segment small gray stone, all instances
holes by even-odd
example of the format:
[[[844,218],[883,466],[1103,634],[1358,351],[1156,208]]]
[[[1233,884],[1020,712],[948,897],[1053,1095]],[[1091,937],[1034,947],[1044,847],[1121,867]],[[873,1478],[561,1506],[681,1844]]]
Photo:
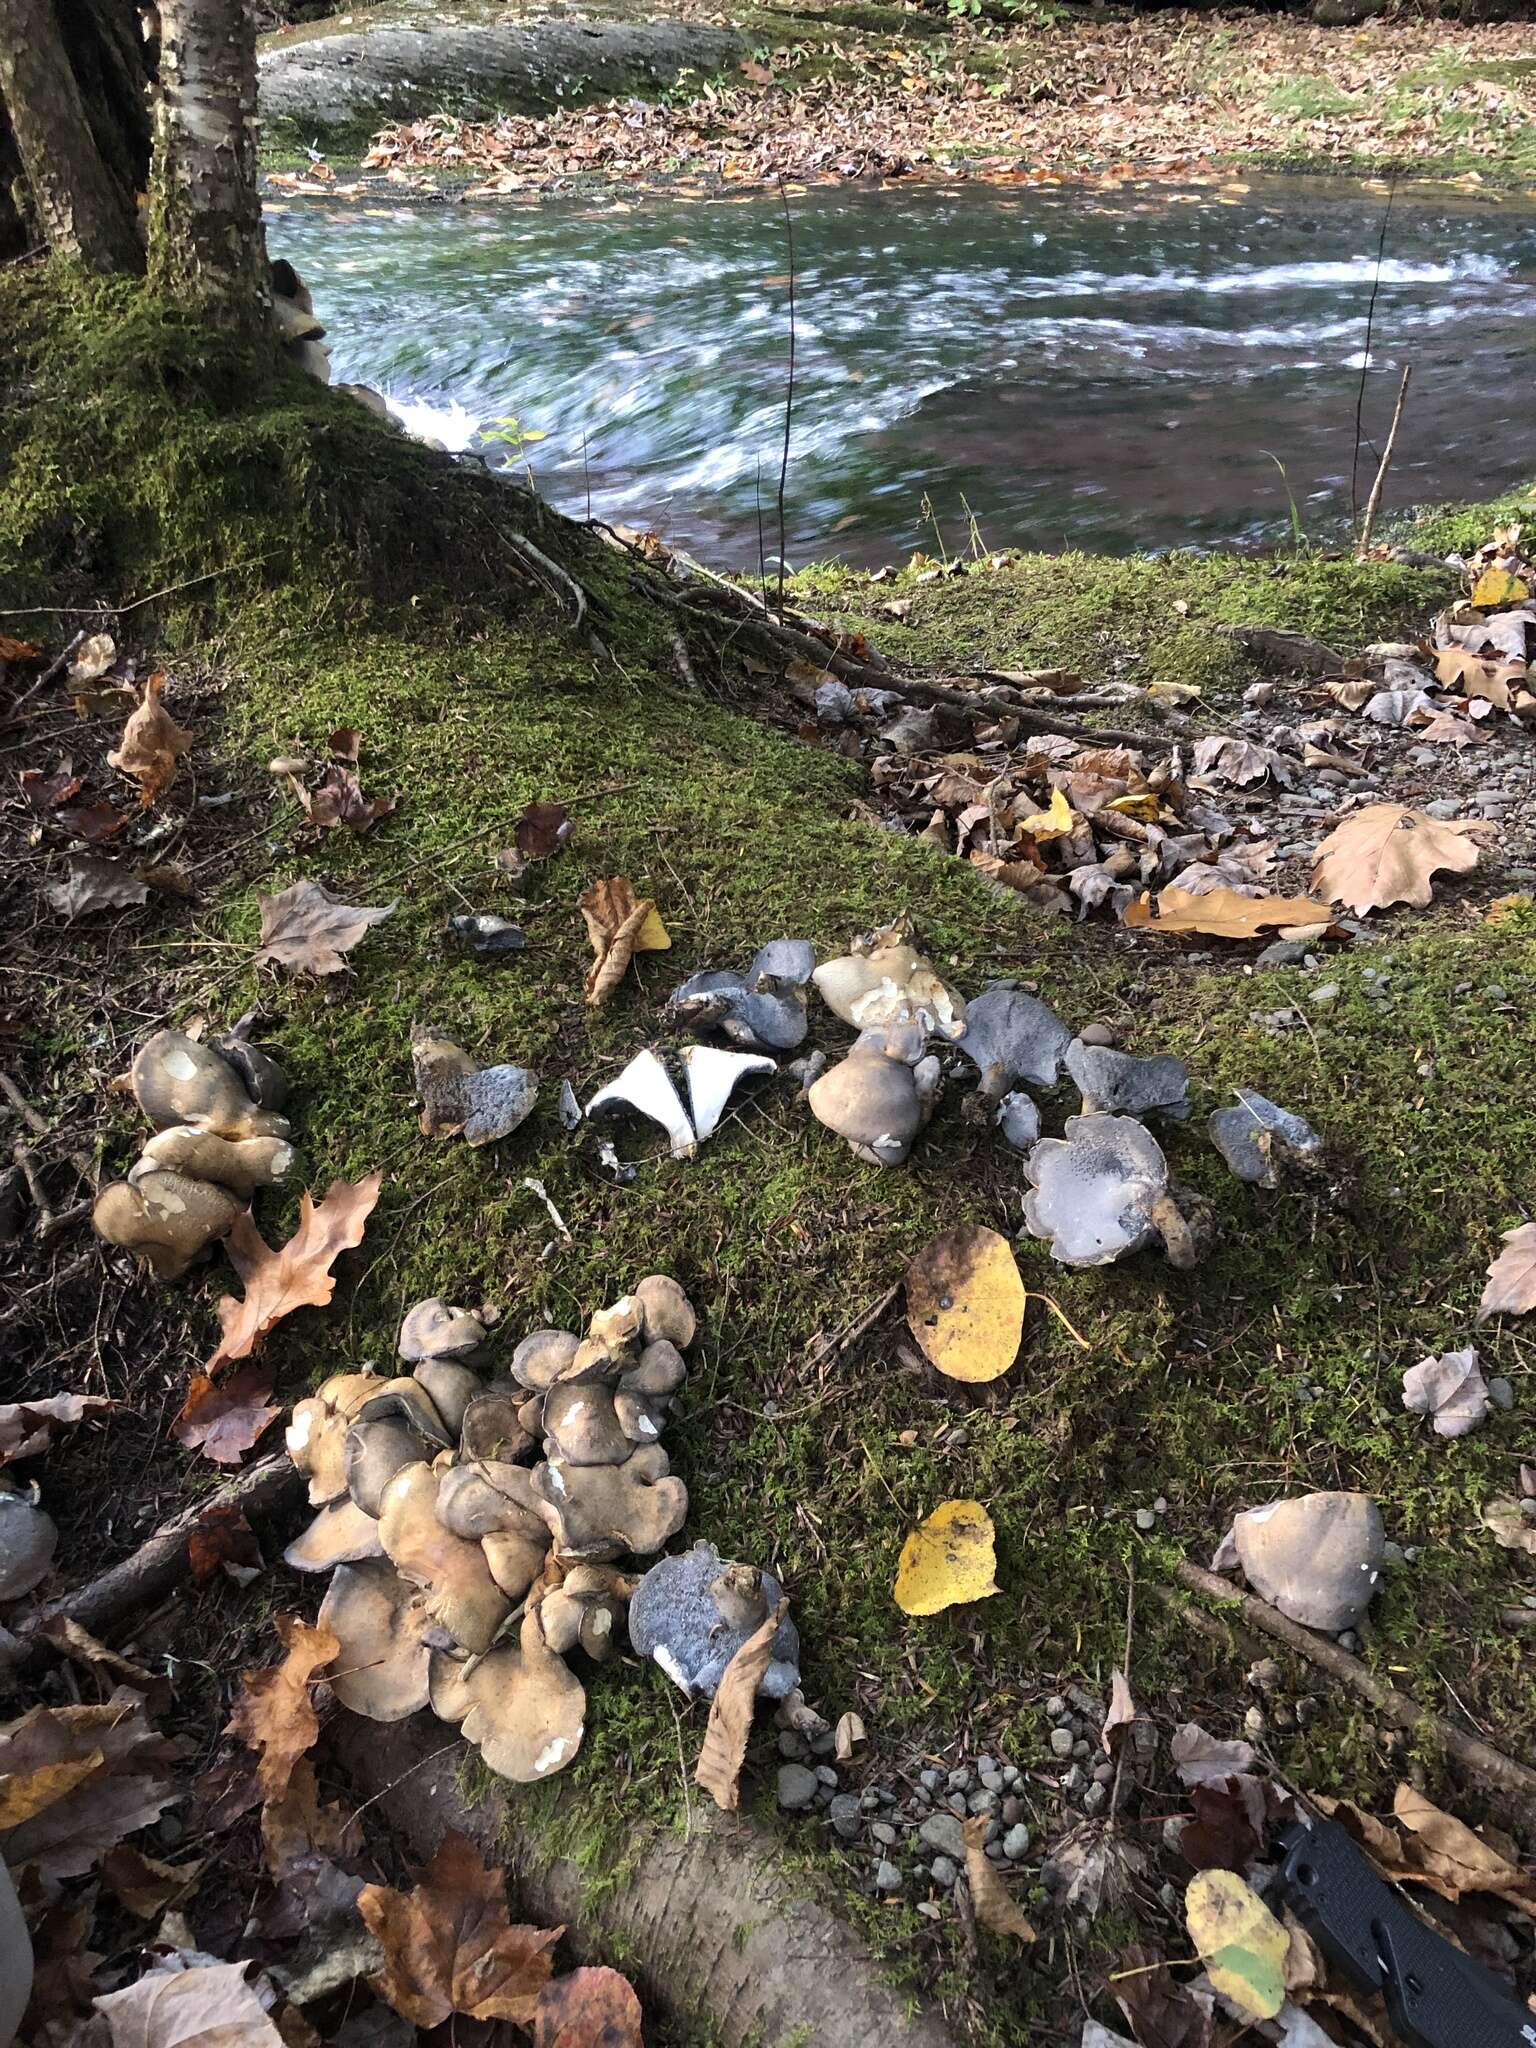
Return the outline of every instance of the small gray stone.
[[[893,1893],[899,1891],[902,1885],[901,1873],[897,1866],[888,1860],[882,1859],[875,1867],[873,1881],[875,1890],[884,1893]]]
[[[881,1803],[879,1793],[874,1787],[868,1787],[859,1796],[859,1804],[861,1811],[867,1814],[876,1811]]]
[[[1056,1756],[1064,1759],[1072,1755],[1074,1739],[1070,1728],[1059,1726],[1051,1730],[1049,1740],[1052,1753]]]
[[[1116,1767],[1112,1761],[1106,1760],[1093,1766],[1092,1774],[1094,1781],[1099,1784],[1108,1785],[1112,1783],[1116,1774]]]
[[[1279,940],[1267,946],[1257,955],[1254,964],[1257,968],[1276,968],[1298,965],[1305,956],[1306,948],[1302,942]]]
[[[970,1814],[974,1815],[995,1813],[999,1804],[999,1794],[986,1789],[981,1789],[971,1794],[967,1803]]]
[[[971,1770],[966,1767],[958,1767],[948,1772],[947,1783],[949,1791],[969,1791],[973,1782]]]
[[[836,1788],[840,1781],[836,1769],[828,1765],[818,1765],[815,1771],[815,1775],[819,1783],[825,1786]]]
[[[1108,1787],[1101,1783],[1095,1782],[1088,1786],[1083,1799],[1084,1811],[1091,1815],[1095,1815],[1103,1809],[1107,1802],[1109,1794]]]
[[[1023,1821],[1026,1809],[1023,1801],[1015,1796],[1009,1796],[1002,1802],[1001,1817],[1006,1825],[1013,1826]]]
[[[827,1809],[828,1817],[836,1833],[844,1840],[854,1840],[861,1830],[862,1818],[858,1798],[854,1795],[844,1793],[833,1797]]]
[[[1027,1855],[1031,1841],[1029,1828],[1021,1823],[1011,1826],[1003,1838],[1002,1845],[1003,1854],[1008,1860],[1018,1861]]]
[[[791,1762],[780,1766],[777,1778],[777,1794],[779,1806],[789,1811],[803,1810],[813,1803],[818,1789],[816,1774],[800,1763]]]
[[[991,1756],[983,1755],[976,1759],[975,1769],[980,1777],[985,1781],[986,1776],[998,1769],[995,1761]]]
[[[871,1824],[870,1832],[874,1840],[883,1846],[895,1846],[899,1839],[898,1830],[887,1822],[878,1821]]]
[[[966,1796],[962,1793],[957,1791],[947,1794],[945,1802],[945,1806],[950,1813],[963,1819],[968,1811]]]
[[[982,1788],[987,1791],[1000,1794],[1005,1788],[1005,1780],[1002,1773],[994,1768],[979,1772]]]
[[[1513,1384],[1504,1376],[1495,1376],[1486,1382],[1489,1399],[1496,1407],[1507,1411],[1513,1408],[1515,1400]]]
[[[829,1757],[835,1754],[836,1744],[835,1729],[827,1728],[810,1737],[810,1747],[813,1754],[822,1757]]]
[[[1053,1721],[1061,1719],[1067,1712],[1067,1704],[1064,1698],[1059,1695],[1053,1695],[1046,1701],[1044,1710],[1047,1718]]]
[[[1425,805],[1424,809],[1427,815],[1442,820],[1454,819],[1460,815],[1461,805],[1457,799],[1436,799]]]
[[[957,1864],[947,1856],[940,1856],[935,1859],[930,1867],[930,1874],[934,1882],[943,1888],[949,1888],[953,1886],[959,1874]]]
[[[1352,1654],[1357,1652],[1360,1646],[1360,1639],[1354,1631],[1346,1629],[1340,1632],[1336,1639],[1340,1647]]]
[[[1092,1752],[1091,1745],[1087,1740],[1081,1738],[1073,1743],[1072,1755],[1079,1760],[1085,1760]]]
[[[785,1761],[806,1762],[810,1754],[809,1746],[801,1735],[791,1730],[785,1730],[778,1735],[777,1742],[778,1753]]]
[[[933,1921],[939,1921],[942,1917],[942,1909],[938,1902],[933,1900],[921,1900],[916,1903],[916,1912]]]
[[[1062,1788],[1069,1797],[1078,1797],[1083,1793],[1089,1782],[1086,1774],[1079,1764],[1074,1763],[1070,1770],[1061,1779]]]
[[[918,1831],[919,1838],[925,1846],[943,1855],[960,1860],[964,1858],[964,1835],[960,1820],[950,1814],[936,1813],[922,1823]]]
[[[943,1784],[944,1780],[943,1774],[937,1768],[926,1768],[920,1773],[919,1782],[924,1789],[930,1792],[937,1792]]]
[[[988,1859],[994,1862],[1003,1862],[1004,1856],[1001,1841],[993,1841],[985,1845],[984,1852]]]
[[[1011,1764],[1003,1766],[1002,1774],[1005,1785],[1011,1789],[1019,1783],[1020,1773],[1017,1767]]]
[[[1143,1507],[1135,1511],[1135,1523],[1138,1530],[1144,1532],[1150,1532],[1156,1527],[1157,1517],[1152,1509]]]
[[[1486,1001],[1493,1004],[1503,1003],[1508,999],[1507,990],[1498,983],[1488,984],[1483,993]]]
[[[1328,981],[1310,992],[1308,999],[1313,1006],[1326,1007],[1336,1001],[1341,991],[1340,984]]]

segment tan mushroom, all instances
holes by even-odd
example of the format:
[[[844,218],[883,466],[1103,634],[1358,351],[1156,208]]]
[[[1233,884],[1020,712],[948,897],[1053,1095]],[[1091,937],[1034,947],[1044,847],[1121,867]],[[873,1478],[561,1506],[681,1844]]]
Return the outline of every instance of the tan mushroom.
[[[540,1540],[547,1549],[547,1530],[543,1521],[529,1468],[492,1460],[458,1462],[440,1478],[436,1509],[438,1519],[454,1534],[475,1542],[496,1532],[519,1531]]]
[[[96,1199],[92,1221],[97,1234],[110,1243],[142,1255],[158,1280],[177,1280],[214,1241],[228,1233],[246,1205],[227,1189],[174,1172],[156,1170],[135,1181],[110,1185]]]
[[[593,1346],[611,1359],[631,1360],[638,1355],[644,1324],[644,1306],[636,1296],[623,1296],[609,1306],[595,1312],[589,1322],[587,1343],[583,1350]]]
[[[813,1081],[805,1098],[818,1121],[846,1140],[857,1158],[878,1166],[903,1164],[936,1099],[940,1078],[938,1063],[932,1056],[910,1060],[911,1045],[904,1026],[892,1031],[880,1027],[862,1033],[845,1059]]]
[[[381,1413],[352,1424],[345,1438],[345,1466],[346,1488],[354,1503],[367,1515],[380,1516],[385,1489],[396,1473],[414,1464],[429,1462],[435,1449],[405,1416],[394,1413]]]
[[[470,1312],[453,1306],[436,1296],[417,1303],[403,1318],[397,1342],[398,1355],[412,1366],[429,1359],[450,1358],[465,1364],[475,1364],[488,1341],[488,1333],[482,1320]]]
[[[517,1345],[511,1361],[511,1375],[522,1387],[540,1393],[564,1374],[581,1350],[581,1341],[572,1333],[550,1329],[532,1332]]]
[[[473,1703],[466,1681],[472,1670],[471,1662],[451,1652],[433,1648],[429,1653],[429,1703],[434,1714],[440,1720],[454,1725],[461,1724]]]
[[[669,1475],[668,1455],[659,1444],[638,1447],[622,1465],[573,1466],[558,1456],[535,1468],[532,1481],[546,1523],[553,1534],[560,1558],[594,1562],[608,1561],[628,1553],[647,1555],[659,1550],[681,1527],[687,1515],[688,1495],[683,1481]]]
[[[304,1531],[283,1551],[284,1561],[293,1569],[306,1572],[328,1571],[341,1564],[351,1564],[385,1557],[376,1519],[345,1497],[322,1507]]]
[[[814,971],[813,980],[823,998],[838,1017],[861,1030],[907,1021],[916,1021],[929,1033],[956,1038],[965,1024],[965,1003],[942,982],[931,962],[917,950],[910,920],[903,915],[889,926],[853,940],[849,954],[825,963]]]
[[[606,1566],[576,1565],[567,1572],[561,1584],[543,1595],[538,1607],[548,1647],[563,1657],[579,1647],[596,1662],[605,1661],[618,1646],[625,1610],[639,1580]]]
[[[650,1275],[643,1279],[634,1290],[634,1298],[641,1306],[645,1344],[648,1348],[659,1341],[669,1342],[680,1352],[686,1350],[692,1342],[696,1331],[696,1315],[686,1293],[676,1281],[665,1275]]]
[[[310,1504],[318,1507],[340,1499],[346,1492],[346,1436],[351,1423],[364,1405],[379,1392],[381,1381],[371,1373],[343,1373],[332,1376],[314,1394],[296,1403],[284,1438],[292,1463],[308,1478]]]
[[[459,1437],[465,1415],[471,1402],[483,1391],[483,1383],[477,1374],[463,1363],[450,1358],[422,1359],[414,1368],[413,1377],[425,1390],[444,1427],[455,1440]]]
[[[566,1767],[579,1749],[584,1729],[586,1698],[582,1684],[546,1643],[538,1606],[524,1617],[517,1646],[504,1645],[482,1659],[462,1685],[471,1702],[460,1727],[467,1740],[478,1744],[483,1761],[492,1770],[516,1783],[536,1783]]]
[[[487,1459],[506,1462],[515,1461],[533,1445],[536,1436],[520,1420],[526,1397],[517,1389],[494,1383],[473,1397],[464,1412],[460,1429],[460,1453],[466,1459]]]
[[[425,1611],[460,1645],[475,1654],[489,1649],[511,1603],[495,1582],[481,1545],[453,1534],[437,1519],[436,1506],[441,1481],[428,1464],[416,1463],[397,1471],[384,1489],[379,1516],[380,1535],[385,1551],[402,1577],[423,1589]]]
[[[402,1720],[429,1704],[429,1652],[425,1638],[429,1617],[424,1603],[388,1562],[342,1564],[336,1569],[319,1610],[319,1622],[333,1628],[340,1645],[330,1677],[331,1688],[342,1705],[371,1719],[387,1723]]]
[[[541,1528],[536,1538],[516,1528],[488,1533],[480,1542],[490,1573],[498,1588],[514,1603],[524,1598],[546,1564],[550,1549],[550,1537],[547,1528]]]
[[[557,1383],[544,1397],[542,1420],[546,1455],[559,1457],[576,1466],[623,1464],[635,1447],[616,1414],[614,1389],[592,1379]],[[655,1440],[655,1428],[642,1434],[641,1440]]]
[[[172,1170],[199,1180],[212,1182],[247,1200],[260,1188],[278,1183],[290,1173],[295,1159],[294,1149],[285,1139],[269,1136],[232,1140],[185,1124],[164,1129],[149,1140],[127,1179],[134,1185],[156,1170]]]
[[[278,1113],[257,1107],[235,1067],[217,1052],[176,1030],[163,1030],[153,1035],[135,1057],[130,1072],[131,1087],[140,1107],[158,1131],[185,1124],[235,1140],[261,1136],[288,1137],[289,1125]]]

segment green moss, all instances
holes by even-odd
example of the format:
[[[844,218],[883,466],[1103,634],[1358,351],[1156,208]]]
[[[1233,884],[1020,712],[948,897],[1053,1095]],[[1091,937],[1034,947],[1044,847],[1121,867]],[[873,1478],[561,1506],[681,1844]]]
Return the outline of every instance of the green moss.
[[[1446,1444],[1400,1410],[1399,1374],[1423,1354],[1466,1341],[1488,1255],[1532,1200],[1536,1054],[1478,992],[1501,982],[1519,1018],[1536,998],[1531,920],[1388,920],[1385,944],[1339,957],[1340,1000],[1278,1038],[1253,1021],[1301,994],[1302,977],[1215,970],[1089,925],[1039,924],[956,862],[848,817],[858,771],[675,684],[668,635],[594,549],[573,556],[605,605],[610,661],[571,640],[558,609],[513,581],[493,534],[511,499],[280,372],[230,361],[126,291],[63,301],[45,279],[0,284],[14,371],[0,421],[14,485],[0,514],[5,603],[66,602],[82,585],[131,597],[219,568],[211,583],[123,621],[167,652],[212,653],[230,678],[213,771],[245,789],[272,752],[360,726],[368,786],[401,790],[400,809],[364,839],[300,846],[297,814],[281,796],[253,837],[255,866],[190,928],[169,912],[158,933],[174,1009],[263,1005],[292,1080],[310,1185],[383,1166],[385,1193],[331,1311],[284,1322],[266,1352],[289,1394],[344,1360],[387,1360],[402,1310],[426,1294],[500,1302],[509,1338],[545,1321],[572,1325],[651,1269],[675,1273],[703,1309],[703,1335],[668,1446],[693,1495],[689,1530],[781,1570],[793,1592],[810,1694],[833,1712],[857,1704],[884,1760],[966,1739],[1029,1767],[1047,1762],[1042,1700],[1065,1675],[1102,1688],[1123,1647],[1129,1584],[1163,1584],[1177,1554],[1205,1554],[1234,1505],[1305,1487],[1364,1486],[1420,1561],[1388,1576],[1373,1614],[1369,1661],[1516,1749],[1531,1719],[1533,1682],[1497,1618],[1514,1568],[1477,1527],[1478,1506],[1510,1484],[1507,1428]],[[1037,1303],[1018,1366],[985,1389],[942,1382],[915,1359],[894,1308],[846,1353],[823,1343],[883,1296],[932,1233],[968,1218],[1019,1229],[1021,1167],[962,1115],[956,1087],[907,1170],[863,1168],[779,1088],[687,1162],[651,1161],[617,1187],[558,1131],[552,1100],[563,1076],[584,1096],[654,1032],[658,997],[697,966],[737,962],[782,929],[809,936],[823,953],[903,907],[962,990],[1017,974],[1070,1017],[1122,1016],[1135,1049],[1180,1051],[1197,1077],[1198,1118],[1166,1138],[1176,1173],[1209,1197],[1221,1234],[1209,1264],[1184,1277],[1153,1261],[1068,1273],[1023,1241],[1026,1285],[1057,1304],[1083,1343]],[[1344,646],[1410,626],[1446,589],[1438,574],[1313,557],[1095,562],[1080,555],[926,583],[818,574],[802,590],[919,657],[1005,666],[1067,661],[1090,676],[1181,677],[1216,694],[1244,679],[1222,623],[1262,620],[1316,631]],[[594,1897],[622,1880],[648,1829],[678,1827],[703,1718],[650,1669],[624,1662],[593,1677],[586,1746],[559,1785],[492,1797],[579,1859]],[[407,1046],[416,1019],[540,1072],[541,1109],[515,1140],[480,1152],[418,1135]],[[303,872],[356,902],[398,902],[332,984],[272,981],[239,966],[257,927],[256,897]],[[948,1495],[986,1500],[998,1527],[998,1597],[920,1621],[900,1617],[888,1591],[907,1528]],[[1236,1186],[1203,1139],[1202,1117],[1240,1082],[1311,1116],[1330,1140],[1326,1171],[1272,1196]],[[588,880],[621,872],[658,899],[675,945],[643,961],[599,1016],[580,1001],[587,948],[573,899]],[[1238,1674],[1145,1592],[1137,1603],[1132,1684],[1154,1708],[1233,1721]],[[1342,1696],[1330,1694],[1276,1758],[1302,1784],[1371,1798],[1403,1767]],[[831,1886],[913,1986],[931,1961],[914,1918],[860,1894],[865,1860],[799,1828],[785,1838],[806,1885]],[[515,893],[490,858],[532,797],[569,802],[577,833]],[[446,920],[468,906],[516,915],[530,949],[495,967],[453,951]],[[992,2015],[994,2039],[1021,2041],[1052,1986],[1028,1966]],[[752,1748],[755,1811],[772,1826],[773,1734],[765,1724]],[[1477,1342],[1529,1399],[1517,1336],[1493,1325]],[[1482,537],[1487,513],[1426,520],[1424,535]],[[525,1177],[540,1177],[572,1233],[560,1239]],[[1391,975],[1385,1011],[1366,996],[1365,965]],[[1133,1512],[1160,1495],[1169,1513],[1144,1537]],[[262,1202],[269,1234],[292,1224],[286,1197]],[[900,624],[878,610],[895,590],[912,601]]]

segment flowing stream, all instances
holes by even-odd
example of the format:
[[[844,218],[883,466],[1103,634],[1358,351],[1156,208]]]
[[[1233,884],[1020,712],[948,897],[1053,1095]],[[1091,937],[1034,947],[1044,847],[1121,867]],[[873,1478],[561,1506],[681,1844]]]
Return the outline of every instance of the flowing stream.
[[[1344,531],[1369,302],[1377,285],[1357,492],[1366,496],[1405,364],[1414,371],[1386,503],[1486,494],[1536,474],[1536,206],[1457,192],[1397,194],[1378,270],[1385,191],[1341,181],[1257,179],[1192,186],[817,188],[792,193],[797,360],[785,517],[787,558],[882,562],[915,545],[966,545],[972,517],[985,546],[1130,550],[1285,539],[1295,517],[1314,540]],[[789,329],[785,219],[776,197],[729,195],[401,206],[310,201],[269,205],[269,244],[301,268],[329,331],[335,376],[380,388],[418,430],[504,458],[509,443],[478,440],[476,429],[544,436],[520,449],[544,491],[565,508],[645,527],[732,566],[776,555]]]

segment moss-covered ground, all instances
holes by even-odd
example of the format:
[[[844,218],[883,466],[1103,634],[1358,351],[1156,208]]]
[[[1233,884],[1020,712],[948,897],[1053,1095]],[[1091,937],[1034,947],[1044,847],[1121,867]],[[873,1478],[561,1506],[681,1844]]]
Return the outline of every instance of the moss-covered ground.
[[[1299,997],[1301,975],[1195,962],[1093,927],[1034,921],[948,858],[849,817],[860,772],[680,683],[668,617],[641,603],[619,557],[549,532],[604,604],[608,661],[581,645],[496,538],[510,500],[301,378],[219,360],[211,343],[116,291],[73,297],[38,273],[0,285],[9,382],[0,416],[0,606],[128,603],[206,577],[121,619],[120,637],[177,664],[214,662],[226,680],[222,715],[199,736],[198,786],[233,788],[251,826],[247,864],[232,887],[195,907],[133,913],[135,941],[162,968],[165,1017],[264,1010],[267,1041],[289,1069],[308,1185],[382,1166],[385,1193],[331,1311],[296,1315],[267,1347],[289,1395],[347,1361],[388,1359],[401,1310],[427,1294],[501,1304],[509,1339],[547,1321],[572,1326],[649,1270],[674,1273],[702,1310],[703,1337],[668,1447],[692,1494],[688,1531],[781,1571],[794,1596],[809,1693],[831,1713],[858,1708],[883,1758],[965,1742],[1037,1767],[1047,1757],[1041,1700],[1067,1678],[1101,1691],[1124,1645],[1129,1574],[1138,1582],[1131,1683],[1163,1721],[1198,1711],[1222,1734],[1242,1716],[1241,1667],[1202,1645],[1153,1596],[1181,1553],[1206,1558],[1233,1507],[1312,1487],[1364,1487],[1418,1560],[1387,1575],[1363,1654],[1438,1709],[1529,1755],[1533,1676],[1499,1613],[1536,1582],[1478,1526],[1481,1504],[1512,1489],[1536,1388],[1520,1324],[1473,1325],[1482,1274],[1502,1232],[1536,1203],[1536,1057],[1524,1024],[1536,994],[1532,918],[1484,919],[1485,890],[1450,891],[1435,916],[1382,919],[1383,944],[1338,956],[1339,1002],[1278,1038],[1253,1020]],[[1197,1117],[1167,1137],[1176,1172],[1210,1199],[1220,1242],[1200,1271],[1180,1277],[1153,1259],[1067,1273],[1026,1237],[1017,1248],[1028,1287],[1052,1297],[1087,1347],[1036,1306],[1018,1364],[995,1385],[970,1392],[911,1363],[896,1305],[848,1352],[818,1366],[818,1345],[878,1302],[933,1233],[968,1219],[1020,1230],[1020,1163],[962,1117],[958,1083],[905,1170],[861,1166],[779,1086],[742,1111],[694,1161],[651,1160],[616,1187],[555,1120],[562,1077],[583,1097],[655,1033],[658,1002],[677,979],[791,931],[826,953],[901,909],[962,991],[1013,975],[1074,1021],[1113,1019],[1134,1051],[1177,1051],[1196,1075]],[[1278,622],[1349,642],[1413,626],[1444,585],[1421,571],[1322,559],[1102,562],[1074,556],[920,585],[902,624],[877,610],[891,588],[812,578],[806,596],[865,616],[888,644],[1007,666],[1067,658],[1086,672],[1196,681],[1218,708],[1246,678],[1217,622]],[[518,1820],[554,1827],[601,1879],[639,1830],[682,1818],[675,1700],[657,1671],[625,1662],[594,1680],[585,1748],[559,1787],[508,1796]],[[418,1135],[407,1042],[417,1019],[542,1076],[540,1108],[514,1139],[478,1152]],[[947,1495],[984,1500],[998,1528],[998,1595],[930,1619],[904,1619],[890,1592],[903,1535]],[[398,904],[339,976],[314,984],[250,971],[258,896],[307,874],[353,902]],[[1309,1116],[1328,1138],[1327,1171],[1275,1195],[1238,1187],[1203,1137],[1204,1115],[1242,1082]],[[268,792],[265,761],[357,725],[367,787],[400,790],[400,808],[366,838],[303,842],[296,806]],[[1273,1754],[1297,1783],[1371,1800],[1406,1767],[1348,1694],[1302,1681],[1318,1708]],[[658,901],[673,939],[595,1016],[580,997],[588,950],[574,899],[591,879],[621,872]],[[1474,1342],[1517,1389],[1516,1414],[1452,1443],[1400,1408],[1400,1372],[1427,1353]],[[836,1858],[802,1825],[784,1845],[883,1937],[891,1967],[947,1982],[960,1951],[906,1908],[869,1905],[860,1861]],[[100,1017],[38,1013],[23,1082],[50,1115],[71,1113]],[[531,798],[572,807],[572,843],[516,890],[491,861]],[[444,932],[451,913],[493,907],[524,923],[530,947],[504,965],[463,957]],[[1023,2041],[1056,1987],[1025,1958],[986,2019],[997,2040]],[[773,1736],[753,1746],[751,1804],[771,1823]],[[1486,514],[1468,511],[1423,529],[1437,541],[1482,534]],[[1478,1802],[1423,1756],[1429,1783],[1474,1817]],[[292,1226],[295,1195],[261,1200],[269,1237]],[[127,1165],[139,1132],[123,1106],[109,1165]],[[526,1178],[540,1178],[572,1234],[558,1236]],[[1366,1001],[1364,967],[1391,975],[1388,1007]],[[1150,1535],[1133,1518],[1158,1495],[1169,1507]],[[107,742],[94,724],[71,735],[76,753]],[[1078,1958],[1092,1999],[1104,1955]],[[823,1011],[815,1042],[847,1039]],[[114,1391],[131,1366],[104,1354]]]

